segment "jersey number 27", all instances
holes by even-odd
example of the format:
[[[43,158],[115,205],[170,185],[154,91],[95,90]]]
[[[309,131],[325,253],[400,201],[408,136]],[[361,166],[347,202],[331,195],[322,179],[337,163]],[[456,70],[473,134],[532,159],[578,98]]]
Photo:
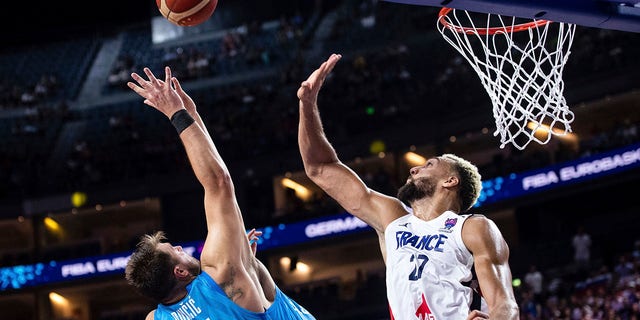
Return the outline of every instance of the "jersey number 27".
[[[421,254],[417,255],[412,255],[409,262],[413,263],[415,262],[414,268],[410,274],[409,276],[409,280],[411,281],[415,281],[420,279],[422,275],[425,265],[429,259],[428,259],[427,255]]]

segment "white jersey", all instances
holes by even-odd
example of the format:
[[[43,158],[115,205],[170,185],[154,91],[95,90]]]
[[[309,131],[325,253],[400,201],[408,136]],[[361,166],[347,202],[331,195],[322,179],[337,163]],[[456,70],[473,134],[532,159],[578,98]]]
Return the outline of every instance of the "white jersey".
[[[385,232],[386,262],[386,281],[387,293],[392,319],[399,320],[448,320],[465,319],[470,311],[473,292],[471,288],[462,283],[472,281],[473,257],[462,241],[461,230],[464,222],[470,215],[460,215],[447,210],[439,217],[430,221],[424,221],[411,214],[398,218],[387,226]]]

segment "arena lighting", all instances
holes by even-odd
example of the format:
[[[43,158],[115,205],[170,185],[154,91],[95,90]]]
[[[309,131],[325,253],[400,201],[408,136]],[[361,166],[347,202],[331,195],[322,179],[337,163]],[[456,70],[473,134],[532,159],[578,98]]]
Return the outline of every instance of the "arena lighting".
[[[49,298],[52,303],[57,305],[64,306],[69,304],[69,302],[66,298],[59,294],[55,292],[50,292],[49,294]]]
[[[303,274],[307,274],[311,272],[311,267],[307,264],[299,261],[296,255],[295,257],[294,255],[293,259],[290,257],[284,256],[286,257],[281,257],[279,261],[281,266],[284,270],[288,270],[290,272],[294,272]]]
[[[44,221],[45,226],[51,231],[59,231],[60,229],[60,225],[53,219],[49,217],[45,217],[43,221]]]
[[[532,130],[537,127],[535,134],[536,135],[540,135],[544,136],[548,135],[549,131],[549,126],[544,124],[540,124],[532,122],[529,122],[527,125],[528,128]],[[554,129],[550,129],[557,135],[557,137],[561,139],[574,141],[577,139],[575,134],[567,132],[566,135],[563,130],[561,130],[558,128],[552,128]],[[537,137],[541,140],[543,138]]]
[[[306,201],[310,199],[311,195],[311,191],[302,185],[288,178],[283,178],[281,182],[283,186],[293,189],[298,197]]]
[[[300,273],[306,274],[310,273],[311,269],[310,266],[302,262],[298,262],[296,265],[296,269],[295,270]]]
[[[72,205],[76,208],[81,207],[86,204],[87,200],[87,194],[83,192],[77,191],[72,193],[71,197],[71,201]]]
[[[291,264],[291,260],[290,258],[285,256],[285,257],[280,258],[279,262],[282,268],[288,270],[290,268]]]
[[[412,166],[416,166],[423,165],[428,160],[422,156],[418,154],[411,151],[405,153],[404,159],[409,163],[408,164]]]
[[[291,258],[287,257],[284,257],[280,258],[280,268],[281,266],[283,270],[287,270],[290,272],[295,271],[298,266],[298,262],[296,261],[292,261]]]

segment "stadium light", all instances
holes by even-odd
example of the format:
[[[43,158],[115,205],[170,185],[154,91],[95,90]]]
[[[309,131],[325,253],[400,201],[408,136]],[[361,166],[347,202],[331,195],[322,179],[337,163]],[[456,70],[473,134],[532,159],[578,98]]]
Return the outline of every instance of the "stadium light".
[[[304,186],[288,178],[283,178],[281,182],[283,186],[294,190],[297,196],[305,201],[310,199],[312,194],[310,190]]]

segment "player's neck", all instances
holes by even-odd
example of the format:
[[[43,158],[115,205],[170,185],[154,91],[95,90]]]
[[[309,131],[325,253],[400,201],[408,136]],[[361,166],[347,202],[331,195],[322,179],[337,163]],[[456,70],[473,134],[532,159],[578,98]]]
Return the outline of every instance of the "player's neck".
[[[417,200],[410,204],[413,210],[413,214],[417,217],[425,221],[429,221],[437,218],[447,211],[458,212],[458,206],[453,202],[449,199],[427,198]]]
[[[165,305],[170,305],[175,303],[187,296],[187,294],[186,285],[179,288],[177,288],[165,299],[160,302]]]

